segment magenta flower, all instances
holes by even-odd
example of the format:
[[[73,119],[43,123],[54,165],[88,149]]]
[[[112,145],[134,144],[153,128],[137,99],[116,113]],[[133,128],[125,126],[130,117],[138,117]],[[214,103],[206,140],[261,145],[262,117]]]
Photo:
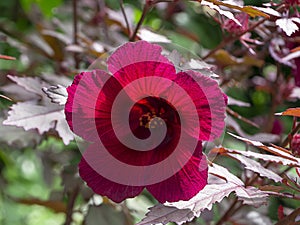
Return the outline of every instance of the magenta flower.
[[[161,54],[162,50],[160,46],[143,41],[132,43],[127,43],[117,49],[109,58],[107,63],[110,74],[102,70],[95,70],[88,72],[83,72],[75,77],[73,84],[68,89],[68,100],[65,107],[65,112],[68,123],[73,132],[91,143],[83,153],[83,157],[79,165],[80,176],[95,193],[108,197],[116,202],[120,202],[127,198],[137,196],[145,188],[161,203],[168,201],[188,200],[202,190],[207,183],[207,163],[205,158],[202,154],[202,140],[210,141],[220,136],[224,127],[226,100],[216,81],[200,73],[189,70],[176,73],[175,67],[166,57]]]

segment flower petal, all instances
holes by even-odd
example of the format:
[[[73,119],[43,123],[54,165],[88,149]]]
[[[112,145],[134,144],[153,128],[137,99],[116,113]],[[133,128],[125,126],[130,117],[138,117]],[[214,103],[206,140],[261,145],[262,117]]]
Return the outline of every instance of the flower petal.
[[[134,87],[130,89],[128,94],[133,98],[135,98],[131,96],[149,96],[150,93],[155,96],[159,96],[168,86],[165,81],[162,85],[162,80],[156,78],[163,77],[171,80],[175,79],[176,75],[176,71],[174,65],[165,57],[161,53],[162,49],[160,46],[143,41],[133,43],[127,43],[118,48],[111,56],[108,60],[108,69],[124,87],[134,81],[138,80]],[[149,78],[147,79],[139,79],[141,78]]]
[[[177,146],[180,133],[180,127],[169,127],[165,139],[155,148],[151,150],[145,151],[139,151],[129,148],[120,142],[120,140],[116,136],[114,130],[111,125],[110,129],[108,129],[100,135],[101,142],[107,151],[115,158],[121,162],[128,164],[128,165],[143,166],[151,165],[159,162],[167,158],[174,150]],[[142,129],[149,130],[145,128],[139,127],[132,133],[138,133],[138,132],[143,134],[146,131],[139,131]],[[123,131],[126,137],[127,132]]]
[[[116,79],[104,71],[100,70],[95,70],[88,72],[83,72],[76,76],[72,85],[67,88],[68,96],[67,102],[65,106],[65,112],[67,121],[72,131],[78,135],[89,141],[94,141],[99,139],[96,126],[100,124],[104,128],[110,124],[110,117],[111,107],[114,101],[115,96],[117,95],[122,88]]]
[[[110,142],[111,146],[103,146],[102,143],[93,143],[87,148],[83,154],[85,161],[97,172],[102,176],[114,182],[127,186],[143,186],[155,184],[165,180],[171,177],[183,168],[193,156],[193,150],[192,152],[186,149],[186,143],[177,145],[176,142],[178,139],[174,138],[171,143],[154,150],[142,152],[126,149],[113,139],[107,136],[105,138],[108,144]],[[196,152],[194,155],[201,155],[201,144],[200,147],[196,148]],[[187,142],[191,141],[189,138]]]
[[[121,202],[127,198],[131,198],[136,196],[140,194],[144,187],[134,186],[129,186],[116,183],[109,180],[105,178],[98,173],[86,162],[84,158],[83,157],[81,161],[79,164],[79,173],[83,180],[85,180],[88,186],[96,193],[102,196],[106,196],[112,200],[117,203]]]
[[[189,97],[193,100],[199,117],[200,133],[201,134],[197,137],[201,140],[207,140],[211,141],[217,138],[222,134],[225,124],[224,120],[227,101],[226,95],[222,92],[218,85],[216,81],[198,72],[192,71],[186,71],[178,73],[177,79],[173,80],[184,89],[188,93]],[[182,112],[184,120],[182,127],[185,128],[194,127],[193,124],[195,123],[194,118],[195,115],[189,115],[189,110],[186,109],[191,106],[186,105],[184,101],[178,103],[176,107],[178,110]],[[185,130],[194,137],[196,138],[197,132],[193,130]]]
[[[202,145],[200,141],[194,154],[186,164],[185,164],[181,170],[171,177],[159,183],[147,186],[146,187],[149,191],[160,203],[169,202],[175,202],[181,200],[188,200],[197,194],[201,190],[204,188],[207,183],[208,172],[207,171],[207,164],[206,159],[202,161],[202,155],[201,153],[202,149]]]
[[[107,62],[108,66],[108,70],[113,74],[114,74],[123,68],[136,63],[145,62],[155,62],[172,65],[170,61],[165,57],[161,54],[162,50],[160,46],[155,44],[151,44],[145,41],[139,41],[135,42],[129,42],[123,45],[116,49],[112,55],[109,58]],[[143,75],[145,74],[140,74]]]

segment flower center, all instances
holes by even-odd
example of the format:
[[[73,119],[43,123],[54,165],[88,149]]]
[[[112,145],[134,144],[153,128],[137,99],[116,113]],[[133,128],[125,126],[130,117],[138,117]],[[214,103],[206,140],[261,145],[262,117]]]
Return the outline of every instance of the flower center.
[[[168,102],[165,99],[156,97],[145,97],[147,98],[142,99],[135,104],[133,108],[134,113],[131,118],[132,123],[135,119],[138,122],[137,126],[144,128],[158,128],[166,122],[167,126],[173,124],[180,124],[180,120],[178,114],[173,106]]]
[[[164,124],[164,121],[161,117],[160,119],[161,113],[157,116],[155,112],[156,111],[154,111],[143,114],[139,119],[139,125],[146,128],[151,128],[153,129],[158,127]]]
[[[166,100],[162,98],[149,96],[142,99],[135,103],[131,110],[129,118],[129,122],[131,130],[137,138],[144,139],[148,138],[151,134],[151,130],[157,130],[162,128],[166,125],[167,133],[165,142],[170,139],[176,134],[180,134],[180,120],[179,115],[175,108]]]

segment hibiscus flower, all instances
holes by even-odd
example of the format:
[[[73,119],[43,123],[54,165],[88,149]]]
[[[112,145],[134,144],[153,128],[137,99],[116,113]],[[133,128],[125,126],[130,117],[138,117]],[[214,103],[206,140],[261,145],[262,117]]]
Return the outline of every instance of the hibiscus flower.
[[[161,46],[142,41],[133,43],[127,43],[118,48],[107,60],[108,72],[101,70],[95,70],[83,72],[76,76],[71,86],[67,88],[68,98],[65,108],[66,119],[72,131],[90,143],[82,154],[83,156],[79,165],[79,173],[82,178],[95,193],[105,196],[116,202],[120,202],[127,198],[138,196],[145,187],[159,202],[187,200],[196,195],[207,183],[207,162],[202,153],[202,141],[211,141],[220,136],[224,128],[225,110],[226,105],[223,94],[216,81],[198,72],[190,70],[177,72],[174,66],[162,53]]]

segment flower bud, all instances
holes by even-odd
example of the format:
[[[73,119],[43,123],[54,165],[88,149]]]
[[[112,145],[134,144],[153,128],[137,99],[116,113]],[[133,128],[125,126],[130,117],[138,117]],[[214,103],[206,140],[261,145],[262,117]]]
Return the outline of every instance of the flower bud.
[[[299,155],[300,155],[300,134],[297,134],[293,136],[291,143],[291,149],[294,154]]]

